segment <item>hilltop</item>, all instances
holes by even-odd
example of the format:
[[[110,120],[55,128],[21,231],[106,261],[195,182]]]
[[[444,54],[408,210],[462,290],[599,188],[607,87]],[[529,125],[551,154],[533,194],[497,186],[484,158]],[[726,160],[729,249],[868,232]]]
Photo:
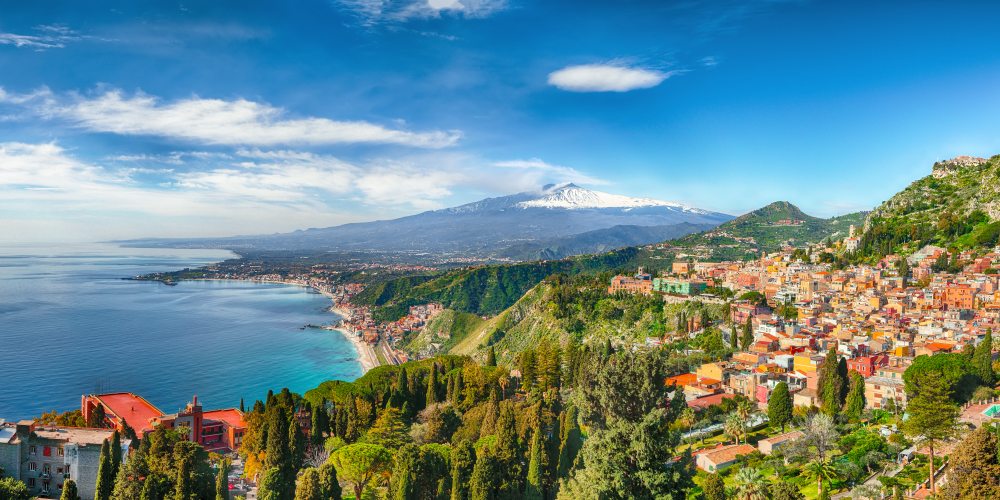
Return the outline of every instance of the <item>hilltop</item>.
[[[1000,155],[988,159],[965,156],[935,163],[930,174],[914,182],[872,211],[866,220],[858,254],[863,257],[878,257],[891,253],[909,254],[927,244],[965,249],[995,246],[1000,232],[1000,223],[996,222],[1000,215]]]
[[[686,236],[660,245],[658,250],[661,255],[693,257],[703,260],[742,260],[756,257],[762,252],[774,252],[785,246],[801,247],[828,239],[839,239],[847,236],[851,225],[860,229],[865,219],[865,212],[857,212],[827,219],[810,216],[788,201],[778,201],[728,221],[711,230]]]

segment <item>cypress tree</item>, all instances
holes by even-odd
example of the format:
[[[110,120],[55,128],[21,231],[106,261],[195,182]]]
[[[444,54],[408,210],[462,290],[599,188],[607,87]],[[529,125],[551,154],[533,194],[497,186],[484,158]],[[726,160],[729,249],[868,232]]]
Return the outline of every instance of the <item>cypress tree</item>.
[[[121,437],[118,430],[115,430],[112,437],[112,441],[109,450],[111,457],[112,467],[111,471],[112,473],[112,477],[117,477],[117,475],[122,463],[122,454]]]
[[[741,336],[742,346],[742,350],[746,351],[749,350],[754,341],[754,337],[752,329],[752,317],[748,316],[746,321],[743,326],[742,337]]]
[[[455,381],[455,385],[454,404],[461,404],[463,399],[464,387],[464,383],[462,371],[457,371]]]
[[[495,347],[491,345],[488,350],[487,355],[485,366],[493,367],[497,366],[496,358]]]
[[[75,481],[71,479],[67,479],[63,484],[63,489],[59,500],[81,500],[78,491]]]
[[[821,365],[819,371],[819,394],[822,406],[823,413],[831,417],[840,412],[842,400],[841,395],[843,388],[843,383],[840,378],[838,355],[835,348],[831,347]]]
[[[843,408],[849,389],[849,370],[848,370],[846,358],[842,358],[838,360],[837,371],[837,379],[840,390],[838,400],[838,404]]]
[[[95,500],[109,500],[113,489],[114,475],[112,475],[113,465],[113,461],[111,457],[109,440],[103,441],[100,453],[98,470],[95,488]]]
[[[244,398],[241,397],[240,402],[240,411],[241,413],[245,413]]]
[[[570,406],[565,410],[562,425],[561,439],[557,471],[557,477],[562,478],[568,478],[577,456],[582,446],[582,436],[578,421],[578,409],[574,406]]]
[[[437,389],[437,369],[432,368],[429,375],[428,380],[426,394],[426,406],[430,406],[438,402]]]
[[[336,468],[333,464],[328,461],[319,468],[319,473],[320,485],[323,496],[322,498],[332,500],[341,500],[342,496],[342,491],[340,486]]]
[[[230,468],[230,464],[228,459],[224,459],[220,461],[219,468],[216,479],[215,489],[216,493],[216,500],[229,500],[229,489],[228,476]]]
[[[298,421],[293,418],[289,426],[289,436],[288,440],[289,446],[289,455],[293,474],[302,467],[304,460],[307,443]]]
[[[497,458],[487,448],[477,458],[469,484],[469,496],[470,500],[496,500],[500,498],[500,492],[499,488],[502,480],[501,466]],[[509,497],[514,498],[514,494]]]
[[[768,402],[768,416],[770,423],[781,427],[782,432],[784,432],[786,424],[790,422],[793,414],[793,406],[787,383],[781,382],[776,385],[774,390],[770,396]]]
[[[462,441],[453,448],[451,454],[451,500],[469,500],[470,496],[470,483],[476,461],[475,451],[471,443],[467,441]]]
[[[973,367],[976,374],[980,379],[982,384],[991,388],[995,387],[996,379],[992,364],[992,347],[993,343],[992,334],[992,329],[988,327],[984,340],[979,343],[975,350],[973,362]]]
[[[264,468],[269,474],[272,469],[278,471],[278,477],[271,479],[269,488],[277,495],[276,499],[286,499],[291,498],[294,490],[294,481],[295,471],[292,467],[292,460],[289,441],[289,431],[290,427],[286,417],[285,409],[277,405],[268,405],[268,433]]]
[[[529,454],[529,462],[527,476],[527,483],[524,498],[527,500],[542,500],[545,496],[542,482],[543,476],[541,429],[535,429],[532,439]]]
[[[865,397],[865,393],[864,380],[863,376],[856,372],[850,373],[850,389],[844,407],[844,413],[847,418],[852,421],[856,421],[860,419],[863,413],[866,404]]]
[[[505,401],[500,404],[500,411],[496,426],[495,457],[500,466],[503,479],[499,490],[505,495],[516,496],[521,490],[523,479],[522,451],[518,439],[515,416],[512,402]]]
[[[175,500],[188,500],[192,498],[193,490],[193,486],[191,483],[191,464],[189,460],[180,460],[176,466],[175,491]]]

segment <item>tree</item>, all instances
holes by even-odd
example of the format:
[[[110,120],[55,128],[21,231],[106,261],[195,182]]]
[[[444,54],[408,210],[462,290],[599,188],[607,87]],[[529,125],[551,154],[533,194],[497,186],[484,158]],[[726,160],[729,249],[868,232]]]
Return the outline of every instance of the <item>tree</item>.
[[[929,482],[931,494],[937,495],[934,474],[934,448],[935,444],[954,436],[956,432],[957,420],[960,412],[958,406],[953,403],[951,397],[951,390],[946,379],[929,377],[922,380],[915,397],[910,400],[907,406],[908,417],[901,426],[904,433],[927,445],[929,450],[929,461],[930,475]]]
[[[96,483],[95,488],[95,500],[110,500],[111,494],[113,490],[115,477],[112,473],[113,469],[113,460],[111,456],[109,440],[103,441],[99,457],[99,463]]]
[[[310,422],[311,426],[310,433],[310,441],[312,445],[317,446],[322,445],[329,426],[328,415],[326,408],[326,399],[322,398],[319,405],[313,408],[310,417]]]
[[[776,385],[774,390],[768,400],[768,416],[770,424],[775,426],[779,426],[784,433],[785,427],[791,420],[793,413],[793,406],[787,383],[781,382]]]
[[[289,457],[291,461],[290,469],[293,472],[289,478],[291,483],[294,483],[294,476],[295,472],[302,468],[307,445],[306,439],[297,420],[293,418],[290,423],[288,429]]]
[[[297,482],[294,500],[326,500],[322,495],[322,488],[320,482],[320,477],[319,470],[313,467],[310,467],[303,470]]]
[[[451,463],[451,500],[469,500],[470,497],[469,486],[476,462],[476,457],[474,447],[467,441],[462,441],[452,448]]]
[[[971,433],[957,446],[950,456],[949,465],[948,482],[941,488],[941,498],[949,498],[975,499],[982,498],[1000,498],[1000,462],[997,455],[998,439],[993,429],[987,426],[982,426]]]
[[[319,478],[322,498],[330,500],[341,500],[342,495],[342,491],[340,486],[336,466],[332,463],[328,462],[319,467]]]
[[[267,406],[266,416],[267,420],[267,429],[266,452],[263,467],[268,472],[273,468],[277,468],[280,473],[280,482],[270,484],[271,492],[281,500],[286,500],[293,497],[295,485],[294,479],[296,471],[293,467],[293,457],[289,442],[290,426],[286,414],[286,409],[277,404],[271,403]],[[272,397],[273,401],[277,401],[277,397]]]
[[[851,421],[858,421],[861,417],[866,405],[865,396],[865,384],[864,377],[860,374],[856,372],[852,372],[850,376],[850,389],[845,403],[844,412],[845,416]]]
[[[81,500],[81,497],[79,496],[78,489],[75,482],[71,479],[67,479],[63,484],[63,490],[59,500]],[[4,496],[0,493],[0,498],[9,498]]]
[[[331,460],[341,478],[351,484],[356,498],[360,499],[366,488],[379,476],[387,472],[392,461],[392,454],[383,446],[365,443],[356,443],[340,448],[331,456]]]
[[[686,407],[683,392],[662,383],[669,374],[666,351],[632,352],[624,350],[589,364],[578,381],[582,414],[591,431],[581,450],[584,468],[576,470],[571,481],[576,489],[596,492],[598,496],[616,498],[634,498],[665,497],[693,487],[693,464],[689,453],[678,454],[674,451],[680,440],[680,431],[671,430],[671,425]],[[670,468],[663,467],[669,462]]]
[[[725,484],[723,479],[718,473],[712,473],[707,475],[702,486],[704,500],[726,500]]]
[[[831,481],[839,477],[839,473],[833,464],[827,460],[817,458],[807,463],[803,469],[803,473],[808,477],[815,479],[818,485],[818,495],[823,499],[824,490],[823,486],[825,482]]]
[[[748,316],[742,328],[741,344],[744,351],[749,350],[753,343],[754,339],[752,324],[752,317]]]
[[[497,366],[496,361],[496,355],[494,346],[490,346],[487,353],[486,361],[485,366],[493,367]]]
[[[575,462],[583,443],[582,436],[578,421],[578,409],[574,406],[569,406],[564,410],[560,428],[561,432],[559,453],[556,476],[561,478],[568,477]]]
[[[280,500],[283,498],[284,480],[283,475],[280,469],[276,467],[272,467],[265,472],[258,486],[258,491],[257,498],[260,500]]]
[[[117,429],[113,432],[111,444],[109,450],[112,466],[111,470],[112,474],[112,477],[117,477],[117,474],[122,464],[122,456],[121,435]]]
[[[516,427],[516,420],[512,401],[502,401],[500,405],[500,412],[496,426],[496,439],[492,452],[499,465],[502,479],[498,491],[504,495],[517,495],[522,489],[522,484],[524,476],[524,469],[522,461],[523,452],[520,444]]]
[[[471,500],[494,500],[499,498],[499,487],[502,480],[502,475],[500,463],[496,458],[488,449],[484,449],[484,452],[477,458],[470,481],[469,490]]]
[[[975,350],[973,362],[973,367],[976,374],[979,377],[982,384],[992,388],[996,385],[996,380],[992,365],[993,361],[992,352],[993,342],[992,329],[988,327],[984,340],[979,343]]]
[[[5,478],[0,478],[0,498],[7,500],[29,500],[31,496],[26,484],[11,477],[7,477]]]
[[[762,474],[755,468],[746,467],[739,470],[734,477],[735,489],[735,497],[739,500],[768,500],[768,485],[766,480]]]
[[[532,439],[529,454],[529,461],[526,488],[524,498],[528,500],[541,500],[545,498],[545,492],[543,484],[543,447],[540,429],[535,429]]]
[[[821,409],[824,414],[832,417],[839,413],[843,402],[842,393],[847,381],[841,378],[838,355],[835,347],[831,347],[819,368],[818,380]]]
[[[772,484],[770,488],[770,494],[771,500],[805,500],[805,497],[796,485],[785,481],[779,481]]]
[[[228,459],[222,459],[220,462],[216,478],[215,489],[216,495],[216,500],[229,500],[229,487],[228,476],[230,468],[230,464]]]
[[[746,420],[742,418],[736,412],[729,414],[724,423],[724,433],[735,440],[735,444],[739,444],[740,440],[746,433],[747,429],[746,424]]]
[[[381,445],[390,450],[397,450],[411,441],[402,417],[401,411],[391,407],[383,410],[373,425],[365,435],[362,441],[368,443]]]
[[[925,355],[917,356],[903,374],[905,390],[909,399],[916,397],[919,393],[922,386],[929,381],[933,383],[944,380],[954,401],[960,403],[967,401],[979,384],[978,377],[971,371],[972,365],[966,361],[960,353],[943,353],[930,356]]]

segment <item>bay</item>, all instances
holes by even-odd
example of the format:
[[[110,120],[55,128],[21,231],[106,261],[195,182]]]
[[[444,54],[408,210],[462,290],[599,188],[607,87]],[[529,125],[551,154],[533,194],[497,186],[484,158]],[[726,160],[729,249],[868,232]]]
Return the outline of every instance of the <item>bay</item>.
[[[11,420],[35,417],[45,411],[78,409],[82,393],[133,391],[168,413],[178,410],[195,394],[207,409],[238,406],[242,397],[250,407],[255,399],[264,399],[268,389],[288,388],[301,393],[328,379],[352,380],[363,374],[355,349],[340,333],[301,327],[332,322],[338,317],[327,311],[331,301],[309,289],[290,285],[224,281],[184,281],[175,286],[121,279],[145,273],[196,267],[234,256],[223,250],[130,249],[98,244],[50,247],[0,245],[0,418]]]

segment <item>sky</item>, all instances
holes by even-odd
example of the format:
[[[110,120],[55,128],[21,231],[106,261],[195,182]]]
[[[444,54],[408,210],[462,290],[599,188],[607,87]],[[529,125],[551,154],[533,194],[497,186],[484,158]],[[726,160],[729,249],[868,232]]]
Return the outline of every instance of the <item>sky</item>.
[[[830,216],[872,208],[930,170],[932,162],[960,155],[991,156],[1000,152],[1000,14],[997,2],[826,2],[801,0],[563,1],[493,0],[357,0],[106,2],[0,0],[0,239],[11,241],[89,241],[126,238],[258,234],[390,218],[533,189],[550,182],[572,182],[607,192],[675,201],[736,215],[778,200],[791,201],[812,215]]]

